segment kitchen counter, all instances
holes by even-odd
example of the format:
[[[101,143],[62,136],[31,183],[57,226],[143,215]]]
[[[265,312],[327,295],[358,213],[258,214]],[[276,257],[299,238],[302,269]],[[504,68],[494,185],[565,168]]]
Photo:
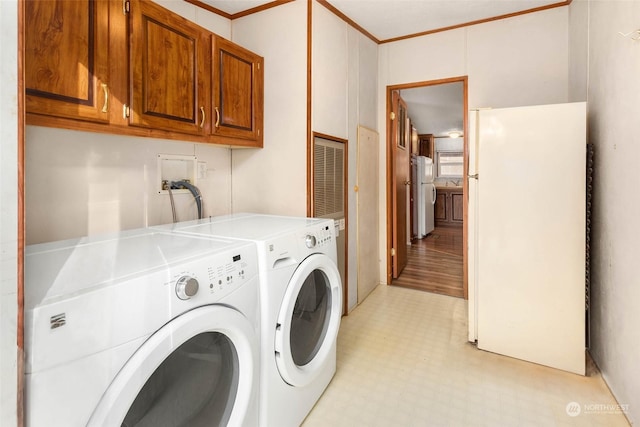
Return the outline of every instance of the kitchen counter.
[[[436,190],[445,190],[443,189],[452,190],[462,190],[463,187],[462,184],[458,185],[454,185],[454,184],[449,182],[443,183],[445,182],[439,182],[434,183]]]

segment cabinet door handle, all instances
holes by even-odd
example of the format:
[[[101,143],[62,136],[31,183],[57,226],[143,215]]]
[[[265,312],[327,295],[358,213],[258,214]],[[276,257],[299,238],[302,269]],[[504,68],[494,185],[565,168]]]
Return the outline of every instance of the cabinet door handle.
[[[206,116],[205,114],[205,110],[203,106],[201,106],[200,109],[202,117],[201,119],[200,128],[203,128],[204,126]]]
[[[217,107],[215,107],[216,117],[215,127],[218,128],[220,123],[220,115],[219,108]]]
[[[103,90],[104,94],[104,103],[101,112],[103,113],[107,113],[108,111],[108,97],[109,99],[108,85],[104,83],[102,83],[101,86]]]

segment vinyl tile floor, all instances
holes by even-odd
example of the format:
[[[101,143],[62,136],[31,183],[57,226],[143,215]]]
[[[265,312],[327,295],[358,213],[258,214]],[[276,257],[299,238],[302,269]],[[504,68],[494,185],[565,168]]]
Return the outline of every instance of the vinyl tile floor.
[[[467,341],[467,302],[463,299],[380,284],[363,303],[342,319],[337,347],[337,371],[332,381],[302,425],[306,427],[403,426],[514,426],[629,426],[628,422],[595,366],[591,364],[585,377],[480,350]]]

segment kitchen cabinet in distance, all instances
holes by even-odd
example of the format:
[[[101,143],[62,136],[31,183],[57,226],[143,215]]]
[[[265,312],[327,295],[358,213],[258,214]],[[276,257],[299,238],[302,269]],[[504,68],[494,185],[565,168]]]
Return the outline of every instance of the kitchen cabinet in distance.
[[[130,125],[194,134],[206,134],[210,124],[210,64],[208,60],[208,53],[210,46],[210,33],[193,23],[149,1],[130,2],[129,36],[130,40],[130,102],[128,114]]]
[[[463,209],[463,191],[461,187],[436,187],[436,202],[434,208],[434,217],[436,226],[462,226],[464,213]]]
[[[54,0],[50,1],[24,1],[25,13],[25,44],[24,51],[25,73],[25,108],[30,113],[104,123],[109,121],[109,94],[108,41],[109,37],[108,4],[106,0],[81,0],[73,1]]]
[[[215,136],[235,138],[247,141],[247,145],[255,147],[263,147],[263,119],[264,77],[263,73],[264,59],[260,56],[232,42],[214,35],[212,39],[212,82],[213,90],[212,97],[213,109],[215,116],[211,132]]]

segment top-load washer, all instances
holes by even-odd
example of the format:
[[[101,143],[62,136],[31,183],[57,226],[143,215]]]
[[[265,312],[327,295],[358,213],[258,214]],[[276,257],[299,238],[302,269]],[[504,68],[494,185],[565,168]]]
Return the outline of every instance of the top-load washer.
[[[260,274],[261,335],[260,394],[260,426],[299,426],[325,390],[336,370],[336,342],[342,311],[342,286],[337,264],[334,220],[250,214],[234,214],[220,217],[160,226],[160,230],[253,241],[257,244]]]
[[[213,425],[256,426],[258,417],[259,321],[257,253],[255,244],[231,240],[204,238],[145,230],[136,230],[114,235],[27,246],[25,257],[26,422],[30,426],[208,426]]]

